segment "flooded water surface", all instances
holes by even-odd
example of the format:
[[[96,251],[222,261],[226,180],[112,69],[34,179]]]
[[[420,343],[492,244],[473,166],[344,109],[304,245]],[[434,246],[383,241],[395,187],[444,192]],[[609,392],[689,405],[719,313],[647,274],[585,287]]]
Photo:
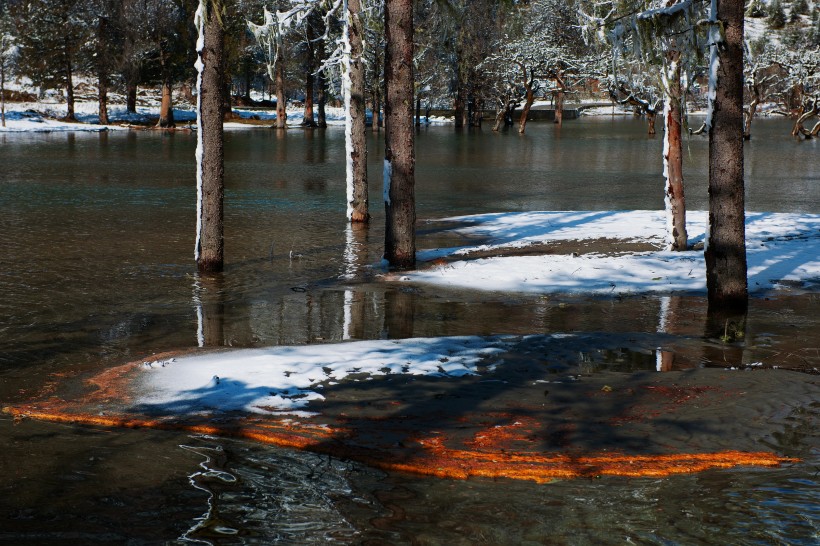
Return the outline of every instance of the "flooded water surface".
[[[804,372],[820,367],[820,302],[817,292],[785,290],[752,298],[745,341],[729,345],[704,337],[704,298],[674,295],[624,298],[544,297],[393,285],[379,281],[383,236],[380,134],[369,141],[372,223],[368,230],[351,230],[345,222],[343,130],[320,131],[254,129],[226,134],[225,274],[217,278],[199,278],[194,268],[194,135],[187,133],[132,132],[93,134],[0,135],[0,228],[3,238],[0,289],[0,404],[9,404],[52,393],[62,378],[80,378],[151,354],[210,346],[255,347],[368,339],[461,335],[582,333],[589,342],[564,360],[574,373],[623,375],[703,367],[754,369],[761,363],[796,370],[809,382],[818,377]],[[715,471],[664,479],[607,478],[539,484],[488,480],[452,481],[383,473],[355,463],[241,441],[164,431],[88,428],[0,417],[0,544],[310,543],[421,544],[704,544],[719,542],[738,544],[816,544],[820,538],[817,403],[810,414],[789,416],[772,449],[805,462],[780,468]],[[660,209],[663,205],[661,137],[649,138],[640,120],[603,117],[568,122],[560,129],[548,124],[528,124],[528,134],[455,131],[449,127],[422,128],[417,138],[417,189],[420,249],[455,244],[442,236],[438,219],[474,213],[534,210]],[[748,210],[820,213],[820,185],[817,141],[794,142],[784,120],[759,120],[746,150]],[[688,208],[706,209],[706,139],[694,137],[688,142],[685,169]]]

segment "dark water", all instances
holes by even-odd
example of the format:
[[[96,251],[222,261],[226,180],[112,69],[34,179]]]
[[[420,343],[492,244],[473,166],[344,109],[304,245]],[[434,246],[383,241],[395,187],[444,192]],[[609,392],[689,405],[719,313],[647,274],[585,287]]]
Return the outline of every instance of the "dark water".
[[[0,136],[0,232],[3,238],[0,290],[0,402],[14,402],[38,392],[55,374],[85,374],[156,352],[207,345],[262,346],[390,337],[555,332],[654,333],[671,304],[659,297],[616,299],[550,298],[421,288],[399,290],[372,280],[382,251],[381,142],[370,140],[372,228],[365,232],[348,230],[344,219],[343,132],[333,127],[326,131],[229,131],[226,146],[226,274],[218,280],[197,278],[193,264],[194,202],[193,135],[144,132]],[[102,430],[0,419],[0,543],[170,543],[200,540],[222,543],[286,543],[339,542],[446,544],[665,544],[720,543],[814,543],[820,539],[816,435],[791,440],[814,456],[812,464],[775,470],[716,472],[664,480],[606,480],[548,484],[438,481],[383,474],[350,463],[239,442],[154,431]],[[420,246],[437,246],[439,235],[429,220],[456,215],[498,211],[648,209],[662,208],[661,138],[646,138],[644,123],[630,119],[586,118],[558,129],[548,124],[528,125],[528,133],[454,132],[451,127],[423,129],[417,139],[417,188]],[[820,213],[820,174],[817,141],[794,142],[787,121],[759,120],[747,149],[747,209]],[[817,293],[780,293],[752,300],[747,341],[739,350],[741,362],[773,361],[784,367],[817,367],[820,324]],[[720,363],[700,348],[705,303],[697,297],[674,301],[676,333],[697,347],[696,357],[680,352],[676,367]],[[657,355],[605,349],[592,342],[577,366],[627,372],[657,368]],[[687,202],[690,209],[706,209],[706,139],[692,138],[686,160]],[[363,304],[354,322],[345,311],[352,300]]]

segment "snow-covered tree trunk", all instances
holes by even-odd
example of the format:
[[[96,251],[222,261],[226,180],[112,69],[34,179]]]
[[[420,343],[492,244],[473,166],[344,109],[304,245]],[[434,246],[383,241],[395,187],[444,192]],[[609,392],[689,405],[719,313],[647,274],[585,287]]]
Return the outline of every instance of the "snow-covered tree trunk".
[[[709,308],[746,310],[748,303],[745,234],[743,151],[743,66],[744,0],[711,0],[716,28],[719,21],[723,28],[723,40],[716,46],[718,54],[712,58],[710,93],[712,99],[709,129],[709,226],[705,256]],[[712,31],[712,42],[719,38],[717,31]]]
[[[686,250],[688,246],[688,239],[686,227],[686,212],[684,192],[683,169],[682,122],[682,103],[681,68],[679,62],[680,53],[675,52],[669,52],[670,66],[667,81],[667,98],[664,109],[665,126],[663,159],[664,163],[664,174],[666,179],[665,194],[665,203],[668,225],[668,238],[669,250],[680,251]]]
[[[352,222],[367,222],[369,218],[365,101],[365,79],[363,58],[363,39],[364,27],[361,17],[361,0],[347,0],[347,9],[344,15],[343,58],[343,87],[346,112],[345,131],[346,155],[347,219]]]
[[[415,169],[413,109],[413,0],[386,0],[384,8],[386,35],[385,74],[386,97],[385,104],[385,146],[384,195],[386,214],[385,247],[385,258],[392,267],[407,269],[415,266]]]
[[[195,256],[200,272],[222,272],[224,261],[223,218],[224,172],[223,95],[224,91],[223,78],[224,31],[221,20],[222,10],[222,0],[200,0],[195,19],[199,34],[197,44],[198,97],[197,102],[197,234]]]

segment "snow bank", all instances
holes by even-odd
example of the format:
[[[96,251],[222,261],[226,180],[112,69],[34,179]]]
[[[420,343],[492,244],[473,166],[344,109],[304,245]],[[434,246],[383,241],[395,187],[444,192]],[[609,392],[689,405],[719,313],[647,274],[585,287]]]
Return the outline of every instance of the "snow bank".
[[[502,352],[508,344],[505,337],[490,337],[466,336],[460,337],[367,341],[336,344],[280,347],[200,354],[161,361],[145,362],[139,392],[143,393],[134,403],[150,411],[181,413],[243,411],[258,413],[284,412],[297,415],[310,400],[324,399],[320,393],[323,382],[332,385],[350,376],[354,379],[391,374],[401,374],[456,377],[478,374],[483,359]]]
[[[597,253],[575,255],[557,254],[534,256],[499,257],[456,261],[431,269],[407,273],[400,278],[404,281],[495,291],[550,293],[629,294],[640,293],[706,292],[705,265],[702,251],[674,252],[659,250],[652,252],[636,252],[617,255]],[[599,211],[595,212],[535,212],[481,215],[446,219],[469,224],[452,231],[468,237],[487,237],[491,242],[471,247],[426,250],[419,253],[419,260],[429,260],[446,256],[454,258],[476,251],[489,251],[562,241],[612,239],[663,246],[666,220],[664,211]],[[769,290],[782,285],[820,282],[820,214],[747,213],[747,252],[749,288],[751,292]],[[688,217],[690,244],[704,240],[707,212],[690,210]]]

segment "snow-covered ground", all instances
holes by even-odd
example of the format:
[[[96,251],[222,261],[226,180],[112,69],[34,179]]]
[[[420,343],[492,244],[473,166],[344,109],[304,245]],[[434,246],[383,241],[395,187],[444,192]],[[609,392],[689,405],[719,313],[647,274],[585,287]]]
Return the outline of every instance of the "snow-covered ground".
[[[645,293],[706,292],[705,265],[702,251],[672,252],[663,250],[666,224],[664,211],[579,211],[575,212],[534,212],[491,214],[445,219],[467,224],[452,231],[464,236],[488,238],[489,242],[478,246],[420,251],[419,258],[424,261],[447,257],[450,261],[443,265],[404,274],[399,278],[403,281],[496,291],[548,293],[625,294]],[[747,217],[747,250],[749,289],[753,292],[769,290],[785,284],[820,283],[820,215],[748,212]],[[503,254],[503,248],[519,248],[563,241],[579,241],[581,246],[595,242],[596,252],[464,259],[471,253],[493,251]],[[707,214],[702,211],[690,211],[687,216],[690,243],[704,242]],[[658,251],[610,253],[601,239],[654,244]]]

